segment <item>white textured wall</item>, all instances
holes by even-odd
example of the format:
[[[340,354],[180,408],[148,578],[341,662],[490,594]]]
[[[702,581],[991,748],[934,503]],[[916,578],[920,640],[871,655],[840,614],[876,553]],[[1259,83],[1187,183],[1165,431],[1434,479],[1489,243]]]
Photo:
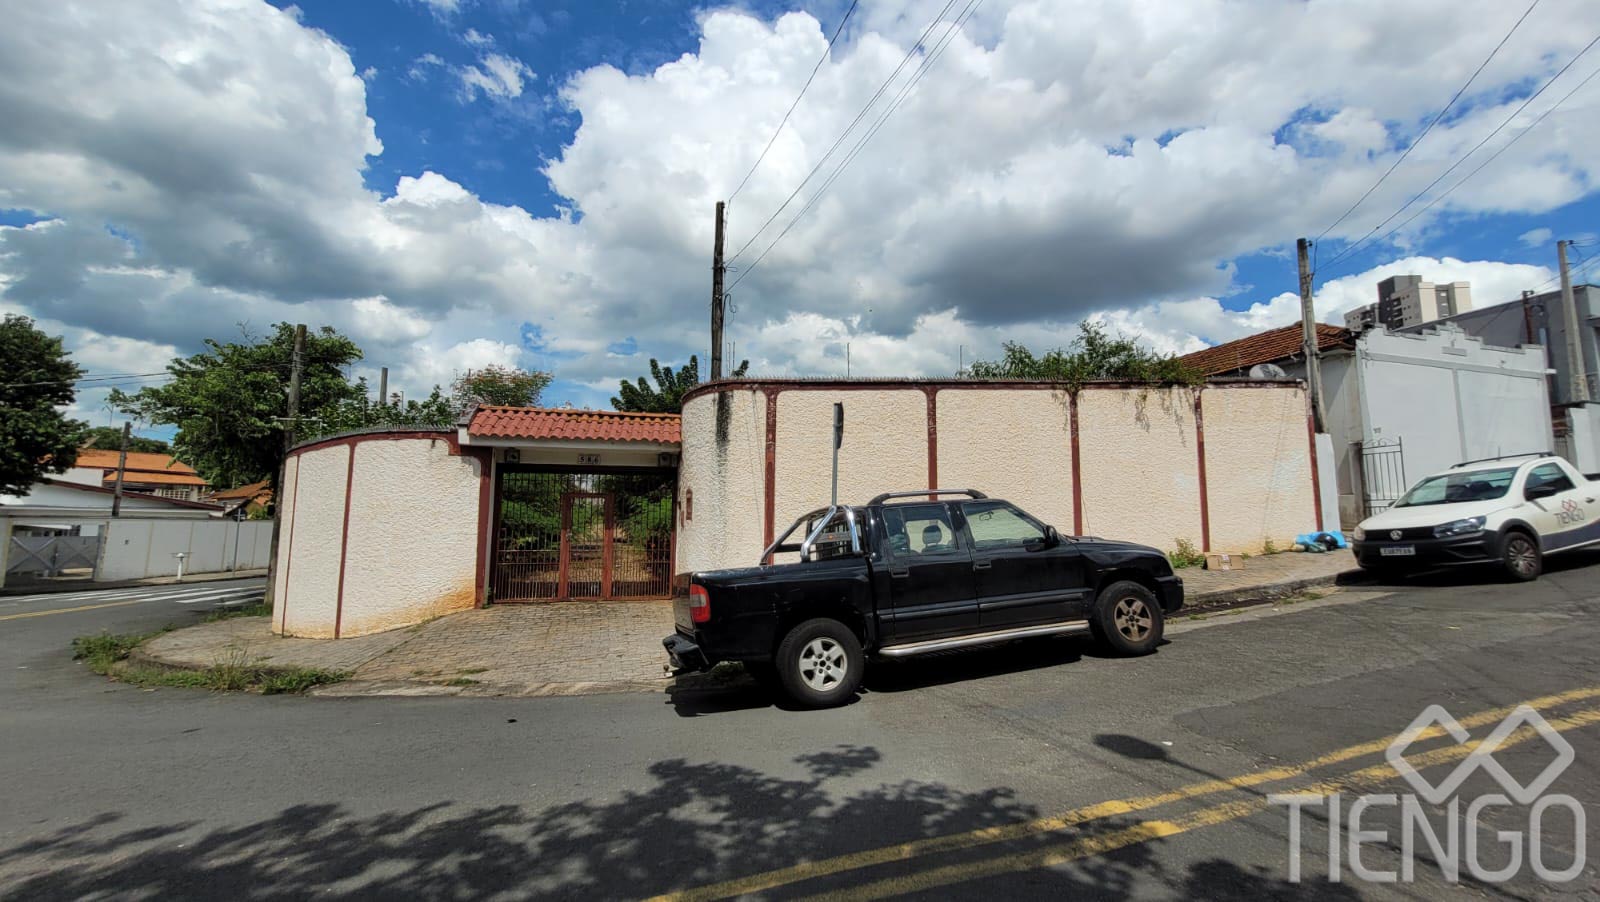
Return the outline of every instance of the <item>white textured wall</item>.
[[[832,413],[834,401],[845,404],[845,430],[839,465],[839,502],[862,505],[874,495],[888,491],[928,488],[928,453],[926,397],[921,390],[790,390],[778,395],[776,479],[775,486],[775,530],[780,532],[801,513],[829,504],[832,460]]]
[[[970,390],[948,389],[937,392],[938,488],[969,488],[1009,500],[1068,535],[1073,531],[1073,494],[1069,394],[1056,390]]]
[[[726,441],[718,442],[716,426],[716,394],[705,394],[689,399],[682,412],[682,450],[678,492],[680,510],[675,573],[755,564],[763,548],[766,395],[758,391],[740,390],[726,392],[729,411]],[[693,490],[693,520],[684,520],[681,509],[687,492]]]
[[[280,631],[288,635],[315,638],[333,638],[343,534],[343,518],[350,447],[343,443],[312,448],[296,455],[294,497],[291,520],[285,523],[280,539],[279,572],[286,575],[286,585],[275,599]]]
[[[1192,391],[1184,388],[1118,389],[1088,387],[1079,392],[1079,436],[1085,534],[1142,543],[1164,550],[1173,550],[1179,537],[1201,546],[1198,467]]]
[[[1310,459],[1311,437],[1308,431],[1305,393],[1297,388],[1207,387],[1201,396],[1204,420],[1211,548],[1218,551],[1256,553],[1270,540],[1277,550],[1289,549],[1295,535],[1317,529]]]
[[[473,457],[451,456],[449,443],[443,439],[410,438],[402,440],[369,440],[356,444],[345,570],[341,637],[357,636],[413,624],[432,617],[473,607],[478,549],[479,463]]]

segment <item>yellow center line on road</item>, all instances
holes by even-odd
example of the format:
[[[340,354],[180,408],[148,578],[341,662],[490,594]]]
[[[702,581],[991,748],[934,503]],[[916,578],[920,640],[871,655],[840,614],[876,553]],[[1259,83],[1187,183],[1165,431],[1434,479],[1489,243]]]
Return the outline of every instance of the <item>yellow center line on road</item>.
[[[978,861],[941,867],[827,893],[813,898],[858,902],[935,889],[986,877],[1057,866],[1130,846],[1244,818],[1268,809],[1270,803],[1262,796],[1208,807],[1176,818],[1143,822],[1048,847]],[[1357,770],[1342,776],[1286,790],[1284,794],[1326,795],[1382,785],[1399,777],[1387,762]],[[1463,760],[1482,743],[1476,739],[1464,743],[1407,757],[1407,761],[1418,769]],[[1546,720],[1550,727],[1559,732],[1600,724],[1600,708],[1582,710],[1571,715]],[[1539,730],[1525,726],[1509,735],[1497,748],[1507,748],[1540,736]]]
[[[156,599],[136,599],[136,600],[112,602],[59,609],[6,615],[0,616],[0,621],[47,616],[137,604]]]
[[[806,880],[940,852],[946,852],[1052,832],[1106,817],[1127,814],[1213,793],[1249,788],[1302,776],[1311,771],[1384,751],[1400,734],[1395,734],[1339,749],[1299,764],[1280,766],[1226,779],[1207,780],[1158,794],[1103,802],[1041,819],[918,840],[828,858],[653,897],[647,902],[705,902],[751,893]],[[1575,689],[1477,713],[1457,720],[1467,729],[1501,721],[1523,703],[1538,710],[1600,697],[1600,685]],[[1444,736],[1446,732],[1436,724],[1419,733],[1417,742]],[[1393,773],[1386,763],[1381,768]]]

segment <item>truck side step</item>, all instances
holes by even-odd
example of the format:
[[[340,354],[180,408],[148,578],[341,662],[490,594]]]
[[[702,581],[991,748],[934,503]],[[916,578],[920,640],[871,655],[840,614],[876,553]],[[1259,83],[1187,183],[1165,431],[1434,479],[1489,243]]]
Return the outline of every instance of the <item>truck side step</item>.
[[[1066,635],[1089,632],[1090,627],[1086,619],[1014,628],[964,636],[958,636],[885,647],[878,650],[876,655],[892,658],[898,658],[1025,638],[1055,635]]]

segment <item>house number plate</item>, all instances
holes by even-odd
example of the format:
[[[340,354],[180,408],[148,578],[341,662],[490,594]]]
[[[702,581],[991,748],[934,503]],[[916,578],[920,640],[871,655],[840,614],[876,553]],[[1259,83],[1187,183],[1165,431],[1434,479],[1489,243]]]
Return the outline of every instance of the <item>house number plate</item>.
[[[578,454],[578,463],[581,465],[599,465],[601,461],[601,454]]]

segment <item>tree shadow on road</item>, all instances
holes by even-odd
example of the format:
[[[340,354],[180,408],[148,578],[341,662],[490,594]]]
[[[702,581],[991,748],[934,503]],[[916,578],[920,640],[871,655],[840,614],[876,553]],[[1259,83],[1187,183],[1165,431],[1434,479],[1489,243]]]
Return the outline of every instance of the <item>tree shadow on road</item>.
[[[519,897],[641,897],[805,864],[806,870],[739,889],[775,897],[799,896],[884,880],[926,881],[941,897],[991,895],[993,885],[1097,897],[1120,897],[1151,878],[1186,895],[1233,898],[1291,895],[1280,880],[1217,862],[1165,872],[1151,843],[1130,844],[1113,854],[1043,870],[1029,854],[1125,828],[1130,819],[1104,819],[1066,831],[1023,833],[998,844],[974,841],[972,831],[1009,827],[1040,816],[1006,787],[967,792],[933,781],[907,779],[852,791],[881,761],[876,748],[843,746],[794,758],[792,773],[781,777],[730,764],[667,760],[650,766],[641,787],[604,800],[582,800],[533,811],[516,804],[466,809],[443,802],[402,811],[366,815],[333,803],[292,806],[267,819],[221,826],[191,822],[137,823],[128,815],[103,815],[0,850],[0,898],[24,899],[237,897],[242,899],[326,896],[341,897],[475,898],[501,893]],[[838,855],[956,834],[965,838],[936,850],[900,847],[874,860],[829,864]],[[948,868],[971,865],[987,882]]]

